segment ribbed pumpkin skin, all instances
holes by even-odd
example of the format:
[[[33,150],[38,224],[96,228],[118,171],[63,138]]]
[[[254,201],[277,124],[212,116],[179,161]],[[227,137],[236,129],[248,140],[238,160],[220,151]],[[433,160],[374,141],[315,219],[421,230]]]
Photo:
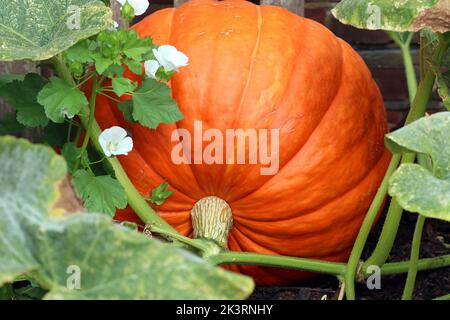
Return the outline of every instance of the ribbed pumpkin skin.
[[[364,216],[385,173],[390,157],[383,144],[383,137],[387,130],[385,111],[380,93],[363,61],[352,48],[321,25],[311,20],[298,17],[283,9],[271,6],[259,6],[243,1],[194,0],[178,8],[158,11],[135,26],[140,35],[152,37],[157,44],[172,44],[190,57],[190,64],[175,75],[171,83],[172,92],[186,118],[176,125],[161,125],[156,131],[125,122],[113,102],[100,96],[97,106],[97,118],[103,128],[119,124],[132,132],[135,148],[129,156],[119,159],[139,191],[146,194],[166,179],[177,192],[160,208],[160,214],[181,233],[189,236],[192,232],[189,213],[194,204],[205,196],[214,195],[226,200],[232,208],[235,223],[228,242],[231,250],[287,255],[341,262],[347,258]],[[171,142],[172,130],[184,127],[193,133],[194,120],[203,120],[203,129],[263,128],[280,130],[280,171],[275,176],[261,176],[259,165],[174,165],[170,153],[177,142]],[[261,284],[286,283],[306,277],[305,273],[240,265],[239,270],[253,276]],[[117,219],[135,220],[134,214],[127,210],[118,213]]]

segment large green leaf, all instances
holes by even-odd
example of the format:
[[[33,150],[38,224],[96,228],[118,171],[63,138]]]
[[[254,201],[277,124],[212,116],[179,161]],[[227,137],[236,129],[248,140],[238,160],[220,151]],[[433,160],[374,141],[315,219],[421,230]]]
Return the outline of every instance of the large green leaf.
[[[332,14],[341,22],[345,24],[349,24],[359,28],[374,30],[378,29],[401,32],[410,31],[414,32],[426,27],[438,32],[445,32],[450,30],[450,5],[448,0],[343,0],[332,10]]]
[[[17,121],[22,124],[29,127],[46,126],[49,121],[42,106],[37,101],[37,96],[38,94],[46,84],[46,80],[39,75],[34,73],[30,73],[22,80],[14,80],[9,83],[4,84],[0,89],[0,97],[4,98],[9,105],[17,111]]]
[[[429,169],[416,164],[404,164],[394,173],[389,182],[389,192],[391,196],[396,197],[402,207],[411,212],[417,212],[425,216],[450,221],[450,112],[443,112],[419,120],[401,129],[386,136],[386,143],[390,150],[395,153],[409,151],[428,155],[430,159]]]
[[[111,26],[111,10],[100,1],[94,0],[0,0],[0,60],[7,61],[27,59],[36,60],[46,60],[56,55],[75,44],[80,40],[87,38]]]
[[[170,88],[165,84],[149,78],[149,79],[144,80],[140,88],[133,93],[133,113],[132,113],[134,120],[147,127],[155,129],[162,123],[168,124],[177,122],[183,119],[184,117],[179,108],[176,101],[171,97]]]
[[[2,184],[0,195],[0,285],[13,281],[19,275],[25,273],[35,279],[38,284],[49,291],[45,299],[208,299],[246,298],[254,287],[251,279],[213,266],[193,255],[175,247],[149,238],[132,230],[115,224],[104,215],[92,214],[78,214],[56,220],[49,217],[49,212],[58,195],[57,186],[66,174],[66,166],[63,158],[57,155],[48,147],[33,145],[26,141],[4,136],[0,140],[0,180]],[[79,275],[79,283],[73,276]]]

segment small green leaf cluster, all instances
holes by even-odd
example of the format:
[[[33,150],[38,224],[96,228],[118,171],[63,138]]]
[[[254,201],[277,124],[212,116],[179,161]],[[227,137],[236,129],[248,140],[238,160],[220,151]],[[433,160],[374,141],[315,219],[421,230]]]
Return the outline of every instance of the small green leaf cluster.
[[[152,190],[151,199],[150,201],[155,204],[159,206],[163,204],[174,192],[173,190],[169,190],[169,183],[165,182],[161,184],[156,188]]]

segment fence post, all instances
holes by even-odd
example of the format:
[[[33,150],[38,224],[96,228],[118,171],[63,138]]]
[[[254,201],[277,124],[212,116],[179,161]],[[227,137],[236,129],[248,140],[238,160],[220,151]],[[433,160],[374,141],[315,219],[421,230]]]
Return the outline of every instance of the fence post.
[[[174,0],[174,6],[177,7],[181,6],[183,4],[189,0]]]
[[[260,3],[262,5],[271,5],[280,6],[300,16],[304,16],[304,0],[261,0]]]

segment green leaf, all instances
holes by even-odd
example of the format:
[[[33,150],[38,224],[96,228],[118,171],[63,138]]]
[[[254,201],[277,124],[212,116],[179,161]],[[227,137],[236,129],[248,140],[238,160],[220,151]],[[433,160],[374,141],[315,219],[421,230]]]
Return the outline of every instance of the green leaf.
[[[74,143],[70,142],[64,145],[62,149],[61,154],[65,159],[68,167],[69,173],[73,173],[75,166],[77,162],[80,158],[81,148],[76,147]],[[89,159],[87,154],[88,153],[84,152],[82,162],[87,163],[89,163]]]
[[[37,101],[37,96],[45,84],[45,80],[39,75],[31,73],[25,76],[23,81],[19,80],[15,80],[0,87],[0,97],[3,97],[8,104],[17,111],[17,121],[24,125],[31,127],[44,126],[48,124],[48,119],[45,114],[44,109]]]
[[[67,140],[68,131],[69,127],[69,124],[65,122],[63,123],[56,123],[50,122],[44,129],[42,138],[42,142],[51,146],[63,147]],[[74,129],[72,135],[73,136],[76,132]]]
[[[143,56],[152,51],[155,47],[152,43],[151,38],[140,38],[135,30],[130,30],[127,34],[127,40],[124,46],[123,51],[125,55],[129,58],[133,60],[139,61],[143,61]]]
[[[161,184],[156,188],[152,190],[151,202],[159,206],[163,204],[174,192],[175,191],[169,190],[168,191],[169,183],[165,182]]]
[[[412,212],[417,212],[427,217],[435,218],[450,221],[450,112],[442,112],[416,121],[401,129],[386,136],[386,143],[389,149],[395,153],[402,152],[414,152],[428,155],[431,159],[431,171],[416,164],[403,164],[391,177],[389,183],[389,194],[397,199],[400,205],[405,209]]]
[[[14,296],[14,293],[11,285],[9,284],[3,285],[5,286],[0,287],[0,300],[12,300]]]
[[[0,286],[14,280],[18,275],[26,273],[31,274],[38,285],[47,291],[44,299],[240,299],[248,297],[254,287],[251,279],[211,265],[187,252],[143,235],[113,223],[107,216],[94,214],[77,214],[55,220],[49,217],[49,209],[58,197],[57,186],[66,175],[64,160],[47,147],[32,145],[26,141],[8,137],[0,138],[0,180],[3,184],[0,196]],[[77,270],[81,271],[77,288]]]
[[[56,1],[40,0],[17,0],[13,1],[7,0],[0,0],[0,61],[7,61],[28,59],[35,60],[45,60],[57,55],[75,44],[80,40],[88,38],[109,27],[112,23],[111,16],[111,10],[100,1],[94,0],[60,0]]]
[[[30,282],[30,283],[23,287],[14,290],[14,300],[42,300],[45,295],[47,291],[41,288],[36,284],[32,282]]]
[[[112,79],[112,86],[117,96],[120,97],[124,95],[125,93],[134,91],[135,87],[136,89],[137,84],[133,82],[130,79],[126,78],[118,77]]]
[[[24,129],[24,126],[20,123],[17,120],[16,112],[10,112],[6,114],[1,118],[0,119],[0,135],[7,135],[16,134],[20,132]]]
[[[85,96],[84,93],[77,88],[72,86],[59,77],[52,77],[49,84],[46,85],[38,95],[38,102],[44,106],[47,117],[56,123],[60,123],[64,122],[65,117],[71,118],[80,112],[83,105],[87,105],[88,101]]]
[[[66,59],[73,61],[76,61],[82,63],[93,62],[92,53],[90,49],[90,44],[89,40],[82,40],[64,52]]]
[[[106,71],[114,64],[114,60],[113,59],[102,56],[100,53],[96,53],[94,54],[93,55],[93,59],[94,57],[96,71],[100,74],[102,74]]]
[[[125,68],[121,65],[114,64],[110,66],[103,72],[103,76],[104,75],[109,78],[119,77],[123,77],[123,72],[124,74]]]
[[[95,176],[84,170],[78,170],[73,175],[72,182],[78,195],[84,202],[84,206],[88,211],[109,214],[112,218],[115,214],[116,209],[124,209],[127,205],[127,197],[125,191],[118,181],[110,176]]]
[[[443,62],[441,68],[438,73],[437,71],[437,77],[438,93],[442,99],[443,101],[444,106],[449,110],[450,110],[450,49],[448,49],[446,54],[443,60]]]
[[[448,72],[445,74],[440,75],[437,79],[438,89],[438,93],[443,101],[443,105],[450,111],[450,72]]]
[[[415,32],[427,27],[436,32],[445,32],[450,30],[450,8],[448,5],[448,0],[343,0],[332,9],[332,14],[341,22],[345,24],[349,24],[359,28],[374,30],[380,29],[390,31],[402,32],[407,31]]]
[[[16,80],[19,81],[23,81],[25,77],[24,75],[14,74],[2,74],[4,75],[0,75],[0,88],[4,86],[4,85],[12,82]]]
[[[131,100],[127,100],[125,101],[121,101],[118,105],[119,110],[121,110],[123,114],[124,119],[128,121],[133,124],[138,123],[134,120],[133,115],[133,101]]]
[[[133,74],[142,75],[143,73],[143,66],[142,62],[130,59],[126,59],[124,62],[131,72],[135,73]]]
[[[175,100],[171,97],[170,88],[163,83],[158,82],[152,79],[145,79],[142,85],[133,95],[133,118],[141,124],[152,129],[156,129],[162,122],[167,124],[177,122],[183,119],[183,115],[179,109]]]

